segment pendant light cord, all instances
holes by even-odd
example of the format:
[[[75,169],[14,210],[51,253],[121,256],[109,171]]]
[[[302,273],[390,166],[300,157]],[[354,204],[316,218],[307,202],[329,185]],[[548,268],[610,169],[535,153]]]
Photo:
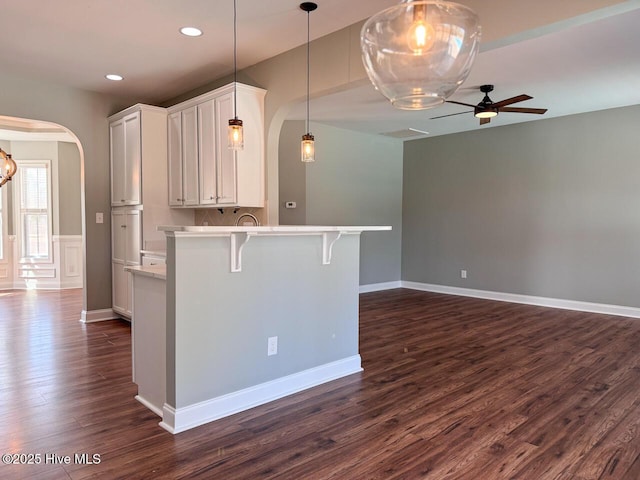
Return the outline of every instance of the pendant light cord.
[[[311,12],[307,11],[307,103],[307,117],[306,122],[307,120],[306,130],[309,134],[309,106],[310,84],[310,13]]]
[[[233,4],[234,30],[234,117],[237,121],[237,15],[236,0],[234,0]]]

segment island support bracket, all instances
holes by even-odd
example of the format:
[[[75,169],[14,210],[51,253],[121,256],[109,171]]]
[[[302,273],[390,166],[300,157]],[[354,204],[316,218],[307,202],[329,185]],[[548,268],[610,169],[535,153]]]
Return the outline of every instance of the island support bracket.
[[[249,240],[253,235],[248,232],[235,232],[230,234],[230,260],[231,273],[242,272],[242,250]],[[335,231],[337,232],[326,232],[322,233],[322,265],[330,265],[332,258],[332,250],[334,245],[344,232]]]
[[[250,233],[244,232],[236,232],[230,234],[231,272],[242,272],[242,250],[251,237]]]
[[[331,263],[332,253],[332,249],[337,240],[342,236],[342,232],[326,232],[322,234],[323,240],[323,259],[322,261],[323,265],[328,265]]]

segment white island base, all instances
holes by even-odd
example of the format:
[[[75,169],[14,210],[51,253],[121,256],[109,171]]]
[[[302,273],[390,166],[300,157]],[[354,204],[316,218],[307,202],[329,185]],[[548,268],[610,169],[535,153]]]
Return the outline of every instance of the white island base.
[[[158,284],[164,283],[163,272],[142,267],[130,267],[134,277],[133,327],[134,381],[139,385],[138,400],[162,417],[161,426],[174,434],[362,370],[358,346],[359,234],[364,231],[390,230],[390,227],[278,227],[160,227],[167,235],[166,298],[166,317],[158,311]],[[152,332],[159,329],[165,336]]]

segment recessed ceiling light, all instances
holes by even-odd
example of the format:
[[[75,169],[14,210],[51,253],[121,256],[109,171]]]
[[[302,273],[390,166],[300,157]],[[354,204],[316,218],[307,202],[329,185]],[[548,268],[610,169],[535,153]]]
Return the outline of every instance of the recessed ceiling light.
[[[182,27],[180,30],[181,33],[186,36],[195,37],[201,36],[203,33],[201,30],[195,27]]]
[[[105,79],[106,78],[113,81],[119,81],[123,80],[123,77],[121,75],[115,74],[109,74],[105,75]]]

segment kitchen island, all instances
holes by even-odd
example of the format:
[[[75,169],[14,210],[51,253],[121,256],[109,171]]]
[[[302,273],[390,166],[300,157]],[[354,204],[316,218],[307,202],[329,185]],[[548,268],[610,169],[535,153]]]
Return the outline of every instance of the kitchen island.
[[[140,386],[137,399],[162,417],[161,426],[170,432],[176,433],[362,370],[358,346],[359,248],[361,232],[390,230],[390,227],[335,227],[291,226],[237,227],[159,227],[166,235],[167,258],[166,271],[151,271],[144,267],[131,268],[134,277],[133,328],[134,381]],[[158,300],[158,281],[164,285],[165,300]],[[165,335],[149,334],[149,328],[161,330]],[[157,311],[158,303],[165,306],[164,315]]]

